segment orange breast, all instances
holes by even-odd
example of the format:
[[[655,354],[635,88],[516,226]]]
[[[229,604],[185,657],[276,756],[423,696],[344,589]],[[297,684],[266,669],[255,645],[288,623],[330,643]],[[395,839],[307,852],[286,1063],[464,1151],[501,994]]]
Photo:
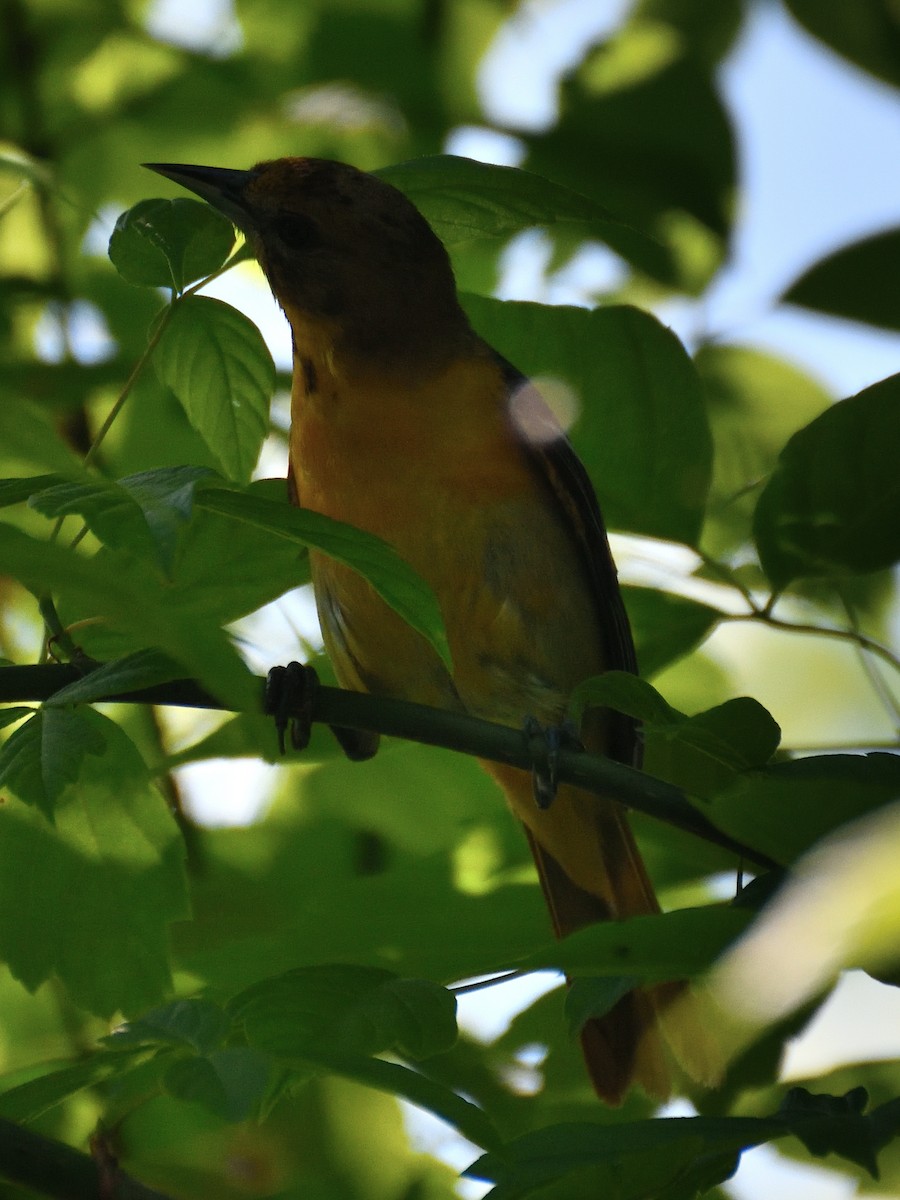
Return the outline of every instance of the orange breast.
[[[426,383],[341,378],[318,369],[312,395],[300,382],[294,393],[291,446],[292,469],[301,504],[384,537],[429,582],[441,604],[455,665],[452,680],[434,652],[354,572],[319,554],[313,556],[314,581],[325,642],[342,684],[446,707],[459,707],[517,726],[529,714],[548,720],[560,719],[568,692],[582,677],[603,668],[594,616],[577,551],[545,489],[507,425],[503,379],[491,360],[481,358],[457,363]]]

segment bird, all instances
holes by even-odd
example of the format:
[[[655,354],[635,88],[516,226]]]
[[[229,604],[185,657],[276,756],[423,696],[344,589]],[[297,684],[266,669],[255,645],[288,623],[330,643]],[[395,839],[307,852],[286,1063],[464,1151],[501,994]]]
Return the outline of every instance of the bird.
[[[599,504],[586,470],[534,384],[476,334],[461,307],[448,252],[416,205],[390,183],[343,162],[287,156],[242,169],[183,164],[144,164],[208,201],[244,233],[291,327],[293,362],[288,484],[292,502],[381,536],[430,584],[442,609],[453,664],[452,672],[434,649],[381,599],[362,576],[321,552],[311,551],[312,577],[324,643],[340,686],[486,718],[513,727],[561,728],[572,690],[584,679],[614,669],[637,673],[635,649]],[[526,833],[555,934],[562,937],[591,923],[660,912],[656,897],[622,805],[564,783],[538,804],[529,771],[485,761]],[[619,1105],[635,1082],[658,1100],[671,1094],[671,1069],[660,1028],[663,989],[634,988],[580,1033],[587,1073],[599,1098]],[[578,734],[587,750],[639,767],[642,741],[634,720],[610,710],[589,709]]]

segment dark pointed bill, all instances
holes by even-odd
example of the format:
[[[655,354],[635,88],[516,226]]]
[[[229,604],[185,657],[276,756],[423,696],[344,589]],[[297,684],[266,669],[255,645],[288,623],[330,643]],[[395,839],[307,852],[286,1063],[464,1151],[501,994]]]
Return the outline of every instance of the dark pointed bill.
[[[252,172],[233,169],[189,164],[145,163],[142,166],[168,178],[199,196],[220,211],[239,227],[246,230],[250,219],[244,196],[244,189],[252,176]]]

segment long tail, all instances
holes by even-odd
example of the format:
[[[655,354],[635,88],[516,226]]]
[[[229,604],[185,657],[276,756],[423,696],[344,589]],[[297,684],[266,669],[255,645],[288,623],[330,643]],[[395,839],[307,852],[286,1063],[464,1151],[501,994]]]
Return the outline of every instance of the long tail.
[[[659,907],[622,807],[570,786],[562,786],[547,811],[536,809],[529,773],[491,764],[487,767],[499,780],[511,806],[525,826],[556,935],[561,937],[594,922],[659,912]],[[653,1098],[664,1099],[670,1095],[671,1082],[658,1022],[656,991],[637,989],[624,996],[605,1016],[587,1021],[580,1036],[588,1074],[600,1098],[612,1105],[620,1104],[632,1083],[638,1083]]]
[[[597,1095],[611,1106],[620,1104],[632,1083],[639,1083],[649,1096],[662,1100],[669,1096],[671,1084],[657,1023],[656,1008],[650,994],[641,988],[627,994],[603,1017],[590,1020],[583,1027],[580,1036],[586,1068]],[[658,905],[641,866],[640,882],[649,889],[640,896],[641,906],[629,905],[626,912],[622,900],[634,901],[638,876],[627,881],[627,896],[611,896],[612,904],[581,889],[570,880],[554,857],[545,850],[526,827],[544,895],[557,937],[561,937],[589,924],[619,916],[659,912]],[[633,844],[632,836],[623,819],[620,823],[626,839]]]

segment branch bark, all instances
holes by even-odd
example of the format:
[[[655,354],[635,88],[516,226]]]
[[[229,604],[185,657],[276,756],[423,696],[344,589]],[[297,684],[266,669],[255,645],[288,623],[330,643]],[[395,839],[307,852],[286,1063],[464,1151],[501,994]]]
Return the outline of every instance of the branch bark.
[[[95,1159],[64,1144],[22,1127],[7,1119],[0,1118],[0,1175],[41,1194],[63,1200],[98,1200],[101,1196],[113,1200],[173,1200],[169,1196],[149,1188],[113,1167],[111,1172],[103,1169]]]
[[[462,714],[392,699],[320,685],[311,698],[311,713],[296,712],[298,717],[311,716],[311,721],[354,730],[365,730],[449,749],[529,770],[546,762],[547,747],[539,734],[528,736],[523,731]],[[572,783],[600,795],[612,796],[626,806],[723,848],[765,869],[776,869],[781,865],[760,851],[742,843],[717,828],[691,804],[679,787],[607,758],[573,750],[559,750],[557,776],[560,782]],[[82,672],[70,665],[0,667],[0,703],[49,699],[57,690],[84,677]],[[143,689],[97,697],[97,701],[168,705],[220,710],[224,707],[193,680],[181,679]],[[260,708],[262,712],[265,680],[259,679]]]

